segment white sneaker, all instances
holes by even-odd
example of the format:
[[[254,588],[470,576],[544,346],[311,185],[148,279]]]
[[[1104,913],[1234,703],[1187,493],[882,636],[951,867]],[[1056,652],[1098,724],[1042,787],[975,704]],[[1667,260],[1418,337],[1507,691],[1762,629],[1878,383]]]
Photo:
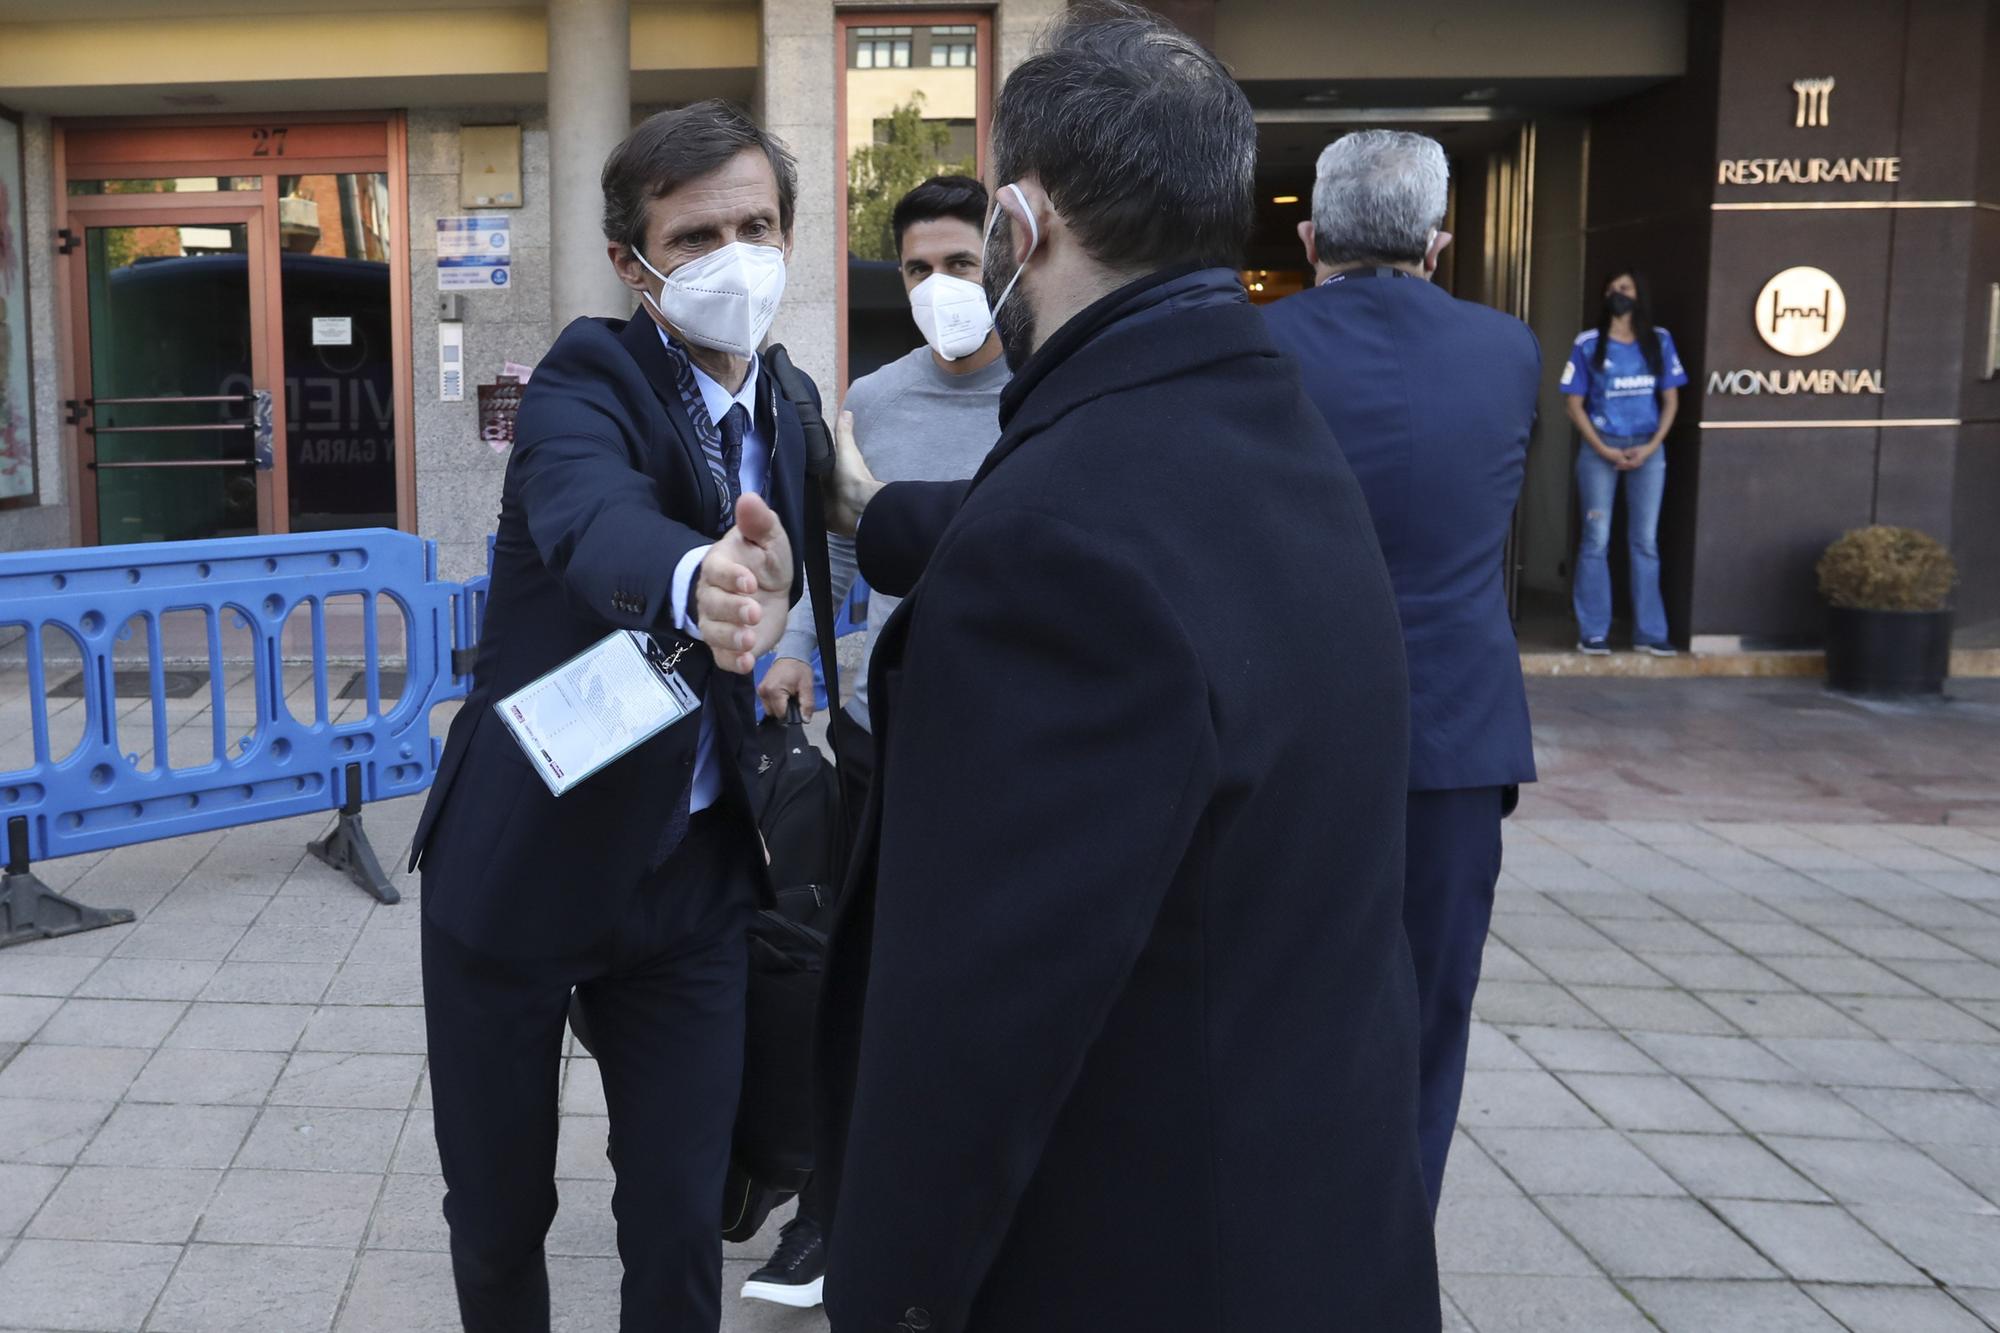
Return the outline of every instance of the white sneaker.
[[[823,1277],[813,1279],[808,1283],[796,1285],[754,1280],[745,1281],[740,1298],[747,1300],[759,1300],[799,1309],[815,1308],[822,1304]]]

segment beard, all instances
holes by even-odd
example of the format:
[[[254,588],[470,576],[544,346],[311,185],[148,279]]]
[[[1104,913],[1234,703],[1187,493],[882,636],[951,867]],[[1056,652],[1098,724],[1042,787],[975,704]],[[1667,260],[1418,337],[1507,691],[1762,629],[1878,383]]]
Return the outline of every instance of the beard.
[[[1018,373],[1030,358],[1034,347],[1034,315],[1018,283],[1003,303],[1001,298],[1018,270],[1014,255],[1011,226],[1003,225],[996,228],[987,239],[982,259],[982,285],[993,313],[994,327],[1000,337],[1004,358],[1010,370]]]

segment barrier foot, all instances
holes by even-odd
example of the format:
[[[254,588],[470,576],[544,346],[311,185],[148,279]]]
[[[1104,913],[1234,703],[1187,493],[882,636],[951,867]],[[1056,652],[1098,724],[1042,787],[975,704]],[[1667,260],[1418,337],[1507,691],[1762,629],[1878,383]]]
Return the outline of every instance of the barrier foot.
[[[57,893],[31,873],[0,872],[0,949],[34,940],[62,936],[111,925],[130,923],[136,919],[132,910],[93,908]]]
[[[400,894],[385,874],[365,832],[360,814],[342,811],[332,829],[324,839],[308,843],[311,853],[333,869],[343,872],[356,884],[385,905],[400,902]]]

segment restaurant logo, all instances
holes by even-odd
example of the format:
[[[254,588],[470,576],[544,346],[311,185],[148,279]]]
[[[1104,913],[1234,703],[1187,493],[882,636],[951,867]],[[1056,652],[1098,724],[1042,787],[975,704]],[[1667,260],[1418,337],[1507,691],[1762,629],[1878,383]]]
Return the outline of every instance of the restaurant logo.
[[[1809,266],[1796,266],[1779,272],[1765,284],[1757,299],[1754,318],[1758,334],[1769,347],[1789,357],[1811,356],[1825,349],[1837,338],[1844,324],[1847,309],[1844,294],[1838,282],[1824,270]]]
[[[1833,77],[1795,79],[1791,86],[1797,97],[1796,128],[1825,128],[1830,122],[1830,99],[1836,82]]]

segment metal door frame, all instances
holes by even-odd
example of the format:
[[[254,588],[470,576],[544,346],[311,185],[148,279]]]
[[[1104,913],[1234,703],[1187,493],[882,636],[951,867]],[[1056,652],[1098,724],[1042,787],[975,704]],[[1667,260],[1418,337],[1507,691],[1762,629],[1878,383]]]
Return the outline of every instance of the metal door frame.
[[[73,397],[65,428],[74,460],[77,502],[83,545],[97,545],[101,540],[95,436],[91,427],[94,371],[91,346],[87,230],[119,227],[244,225],[248,242],[247,265],[253,392],[273,394],[273,342],[278,295],[266,269],[275,256],[267,253],[264,198],[255,192],[223,192],[211,195],[188,194],[79,196],[69,199],[69,219],[78,238],[67,254],[69,287]],[[285,503],[286,445],[283,404],[274,411],[270,444],[272,465],[257,468],[257,511],[259,532],[276,533],[288,530],[289,510]]]

